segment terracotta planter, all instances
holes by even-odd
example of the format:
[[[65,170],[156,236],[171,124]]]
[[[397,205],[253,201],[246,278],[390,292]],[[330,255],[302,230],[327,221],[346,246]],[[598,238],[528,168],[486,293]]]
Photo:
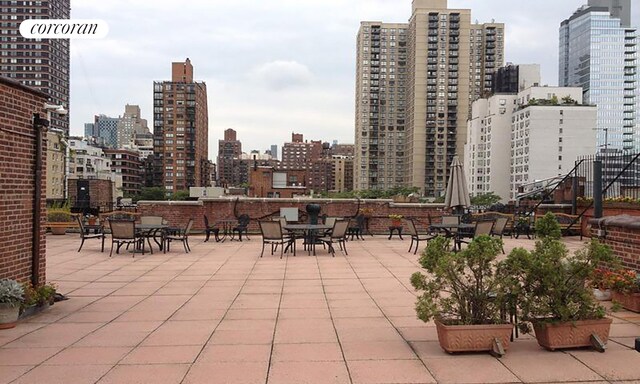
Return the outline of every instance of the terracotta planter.
[[[508,349],[509,343],[513,328],[513,324],[489,325],[457,325],[447,326],[438,321],[435,321],[440,346],[448,353],[460,352],[483,351],[491,351],[494,338],[496,338],[500,340],[504,349]]]
[[[0,303],[0,329],[7,329],[12,328],[16,326],[19,315],[19,305],[14,306],[6,303]]]
[[[626,294],[614,291],[612,299],[617,302],[621,304],[624,308],[634,312],[640,312],[640,293]]]
[[[394,227],[400,227],[402,225],[402,221],[400,220],[392,220],[391,222],[391,226]]]
[[[605,319],[589,320],[582,320],[573,322],[559,323],[533,322],[536,337],[539,345],[549,350],[553,350],[565,348],[587,347],[592,345],[590,339],[591,335],[595,333],[605,344],[608,340],[612,319],[606,317]]]
[[[66,233],[66,228],[64,227],[51,227],[51,233],[54,235],[65,235]]]

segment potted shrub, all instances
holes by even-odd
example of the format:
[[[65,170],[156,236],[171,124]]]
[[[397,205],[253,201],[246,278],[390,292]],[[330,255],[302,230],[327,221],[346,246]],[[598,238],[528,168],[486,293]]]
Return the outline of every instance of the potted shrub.
[[[23,299],[24,291],[21,285],[14,280],[6,279],[2,279],[0,282],[0,329],[14,328],[16,324],[19,316],[20,305]]]
[[[48,224],[54,224],[50,228],[52,234],[57,235],[64,235],[66,232],[66,228],[65,224],[71,222],[72,217],[70,212],[66,209],[62,208],[52,208],[47,210],[47,218]]]
[[[395,214],[391,214],[388,216],[391,220],[391,226],[394,227],[401,227],[403,215]]]
[[[619,270],[614,273],[613,284],[612,288],[613,292],[612,296],[614,301],[621,304],[626,309],[636,312],[640,312],[640,275],[636,272],[632,270]]]
[[[570,256],[567,248],[560,240],[561,235],[560,228],[553,214],[549,213],[536,222],[536,232],[539,238],[533,251],[518,248],[513,250],[499,267],[499,271],[509,283],[510,290],[516,299],[521,312],[520,318],[525,321],[521,324],[522,332],[530,332],[532,326],[539,344],[549,350],[595,345],[603,350],[603,344],[607,341],[612,320],[605,317],[605,310],[595,299],[589,282],[593,280],[595,270],[600,264],[614,261],[611,250],[594,239],[587,247]],[[596,335],[599,340],[593,341],[592,335]]]
[[[414,273],[411,278],[411,283],[415,289],[422,292],[416,304],[417,317],[426,322],[435,320],[440,346],[447,352],[480,351],[500,351],[507,348],[513,328],[513,324],[507,324],[503,315],[509,298],[505,293],[502,277],[496,273],[496,259],[502,249],[502,239],[486,236],[479,236],[473,239],[467,248],[459,252],[449,252],[449,239],[439,236],[428,243],[419,260],[420,264],[429,272],[428,276],[418,272]]]

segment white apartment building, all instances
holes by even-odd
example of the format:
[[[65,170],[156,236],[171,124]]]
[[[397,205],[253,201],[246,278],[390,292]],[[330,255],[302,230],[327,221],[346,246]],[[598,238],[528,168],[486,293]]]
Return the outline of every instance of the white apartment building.
[[[480,99],[472,105],[472,118],[468,124],[468,140],[465,146],[465,169],[471,195],[493,192],[500,196],[503,202],[515,199],[519,189],[523,184],[545,179],[570,172],[579,156],[596,153],[596,137],[594,133],[597,123],[597,107],[588,105],[582,105],[582,89],[575,87],[530,87],[516,94],[495,95],[488,99]]]
[[[69,138],[69,146],[72,153],[73,178],[82,179],[112,179],[111,162],[110,158],[104,154],[102,149],[97,147],[92,146],[84,140],[76,138]]]

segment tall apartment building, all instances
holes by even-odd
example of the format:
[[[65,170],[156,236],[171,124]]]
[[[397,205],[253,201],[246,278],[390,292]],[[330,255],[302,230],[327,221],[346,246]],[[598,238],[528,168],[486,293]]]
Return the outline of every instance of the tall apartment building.
[[[356,149],[354,163],[354,189],[387,189],[402,185],[419,187],[427,196],[440,196],[446,188],[449,166],[455,154],[462,155],[466,138],[466,122],[470,112],[470,102],[491,92],[494,72],[504,61],[504,25],[500,23],[471,24],[470,9],[447,9],[447,0],[413,0],[411,17],[408,24],[392,24],[376,22],[362,22],[358,37],[356,107]]]
[[[362,22],[358,33],[357,42],[356,97],[354,177],[354,186],[355,190],[380,189],[388,189],[403,183],[405,171],[403,167],[405,152],[407,58],[408,53],[407,40],[407,24],[403,23]]]
[[[105,149],[104,152],[105,156],[110,159],[111,171],[122,178],[122,184],[121,191],[123,192],[123,196],[128,197],[138,195],[141,191],[143,184],[143,169],[141,160],[138,152],[124,149]]]
[[[25,39],[20,35],[19,28],[22,21],[29,19],[70,19],[70,0],[26,1],[0,0],[0,50],[3,54],[0,58],[0,75],[19,81],[23,84],[42,91],[49,96],[49,103],[63,106],[69,108],[70,45],[68,39]],[[52,114],[49,127],[58,129],[64,132],[65,136],[69,136],[69,115],[62,115]]]
[[[471,24],[470,43],[470,72],[469,76],[470,84],[470,103],[480,98],[487,97],[492,93],[494,76],[497,71],[504,63],[504,23],[493,23],[475,24]]]
[[[117,133],[116,148],[120,149],[131,145],[134,141],[137,134],[146,134],[150,132],[147,126],[147,120],[141,118],[141,113],[139,105],[131,105],[127,104],[123,115],[119,119],[117,125]]]
[[[100,146],[111,148],[118,148],[118,130],[119,118],[111,117],[102,114],[94,116],[94,123],[85,123],[84,127],[85,129],[85,136]]]
[[[63,200],[65,197],[65,174],[64,170],[66,165],[66,143],[64,139],[62,131],[54,130],[47,130],[47,150],[46,154],[47,158],[46,165],[47,169],[46,176],[46,198],[52,200]]]
[[[574,87],[541,87],[535,86],[510,94],[497,94],[487,99],[480,99],[473,103],[472,116],[468,123],[468,142],[465,147],[465,173],[470,194],[475,195],[492,192],[501,197],[504,203],[516,198],[519,188],[524,184],[557,176],[570,172],[579,156],[591,154],[595,151],[595,136],[592,131],[596,124],[596,106],[582,104],[582,88]]]
[[[218,141],[218,156],[217,160],[218,172],[218,186],[239,186],[241,183],[237,169],[239,165],[239,160],[242,154],[242,144],[237,138],[237,134],[235,130],[231,129],[224,130],[224,139]]]
[[[637,115],[640,105],[640,89],[638,85],[638,55],[637,30],[629,26],[630,20],[630,4],[628,0],[594,0],[577,10],[571,17],[563,21],[560,26],[559,83],[563,86],[578,86],[582,88],[586,102],[598,106],[598,120],[597,129],[595,133],[599,147],[620,150],[640,150],[640,126]]]
[[[172,81],[154,81],[154,156],[157,168],[155,184],[164,187],[167,193],[172,193],[183,190],[187,190],[191,187],[206,187],[209,179],[208,158],[208,113],[206,84],[202,82],[194,82],[193,67],[188,57],[185,62],[172,62]]]

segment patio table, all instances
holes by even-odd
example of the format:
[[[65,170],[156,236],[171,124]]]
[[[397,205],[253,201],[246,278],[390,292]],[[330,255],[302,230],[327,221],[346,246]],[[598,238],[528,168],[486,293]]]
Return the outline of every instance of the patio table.
[[[153,238],[155,243],[157,244],[160,250],[162,250],[162,242],[158,242],[157,236],[159,232],[162,238],[164,235],[164,231],[170,227],[165,224],[136,224],[135,229],[146,238],[149,245],[150,251],[153,255],[153,251],[151,243],[150,238]]]
[[[222,230],[221,232],[221,236],[215,241],[224,242],[227,237],[232,241],[234,237],[233,229],[234,225],[238,223],[238,219],[222,219],[216,221],[216,225],[220,225]]]
[[[438,224],[433,224],[429,227],[432,229],[440,229],[445,231],[445,237],[450,238],[454,240],[454,251],[456,246],[460,249],[460,237],[464,232],[473,231],[475,228],[475,224],[461,223],[453,224],[455,223],[447,224],[440,223]]]
[[[314,256],[316,255],[315,246],[319,238],[318,234],[333,228],[332,226],[324,224],[288,224],[283,227],[286,230],[294,232],[303,232],[304,244],[307,248],[310,256],[312,251]]]

